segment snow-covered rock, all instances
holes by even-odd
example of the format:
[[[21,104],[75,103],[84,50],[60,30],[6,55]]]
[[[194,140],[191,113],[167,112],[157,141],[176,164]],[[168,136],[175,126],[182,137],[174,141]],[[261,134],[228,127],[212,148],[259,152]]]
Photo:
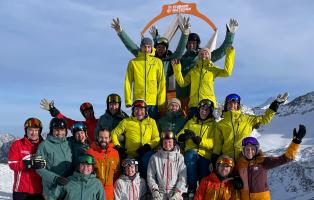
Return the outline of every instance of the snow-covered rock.
[[[12,143],[16,137],[13,136],[9,134],[0,134],[0,163],[8,162],[7,161],[7,157],[9,150],[10,147]]]

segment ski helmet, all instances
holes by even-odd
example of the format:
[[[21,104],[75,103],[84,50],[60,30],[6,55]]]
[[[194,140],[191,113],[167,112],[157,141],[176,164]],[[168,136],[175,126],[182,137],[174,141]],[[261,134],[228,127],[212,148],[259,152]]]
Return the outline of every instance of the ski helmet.
[[[65,129],[66,131],[66,135],[67,133],[67,127],[65,119],[61,118],[52,118],[50,122],[49,128],[50,130],[49,134],[52,135],[53,129]]]
[[[71,131],[73,135],[74,136],[76,132],[80,131],[84,131],[86,136],[87,136],[87,128],[84,123],[80,122],[75,122],[71,128]]]
[[[110,94],[107,96],[106,102],[107,106],[107,110],[109,110],[109,103],[119,103],[119,110],[121,107],[121,98],[118,94],[114,93]]]
[[[188,37],[188,42],[191,41],[196,41],[197,43],[197,47],[195,48],[199,49],[199,46],[201,42],[199,35],[195,33],[190,33]]]
[[[131,165],[135,165],[135,169],[137,173],[138,171],[138,161],[134,160],[136,159],[129,158],[127,158],[123,160],[122,163],[123,170],[123,174],[125,174],[125,169],[126,167]]]
[[[200,117],[200,108],[203,107],[209,107],[210,111],[206,119],[205,120],[211,117],[213,117],[214,105],[214,103],[209,99],[203,99],[198,103],[197,110],[197,115],[198,119],[202,119]]]
[[[42,130],[42,123],[39,119],[35,118],[29,118],[25,121],[24,126],[24,130],[26,135],[27,133],[27,128],[39,128],[39,134],[41,134]]]
[[[230,166],[232,169],[234,166],[234,160],[230,157],[226,155],[223,155],[219,156],[216,162],[216,167],[217,169],[220,164]]]
[[[247,137],[243,139],[242,142],[243,151],[242,151],[244,154],[244,148],[249,145],[251,145],[255,146],[256,150],[256,153],[258,153],[260,146],[260,145],[257,139],[253,137]]]
[[[233,101],[238,103],[239,107],[240,110],[241,97],[240,99],[240,96],[237,94],[233,93],[228,95],[227,95],[225,99],[224,110],[225,111],[229,110],[228,109],[228,102],[229,102]]]
[[[145,116],[146,118],[148,114],[147,113],[147,105],[145,101],[146,100],[140,99],[138,99],[134,101],[132,105],[132,115],[134,118],[134,111],[135,107],[145,108]]]
[[[83,102],[85,103],[81,104],[80,109],[81,114],[85,117],[84,115],[84,111],[89,109],[93,110],[93,108],[92,104],[88,102]]]
[[[168,49],[169,45],[169,40],[168,39],[164,37],[161,37],[157,39],[154,46],[156,48],[158,44],[162,44],[165,45],[166,49]]]
[[[161,145],[163,141],[164,140],[169,139],[173,139],[173,147],[172,151],[175,147],[176,143],[176,139],[175,135],[172,131],[168,130],[167,131],[163,131],[161,134]]]

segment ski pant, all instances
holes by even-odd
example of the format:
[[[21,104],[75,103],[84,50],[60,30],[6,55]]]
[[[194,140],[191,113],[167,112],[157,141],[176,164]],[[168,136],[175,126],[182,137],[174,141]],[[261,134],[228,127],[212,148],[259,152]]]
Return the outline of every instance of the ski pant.
[[[151,157],[154,153],[153,151],[149,151],[147,152],[143,155],[139,155],[138,159],[137,159],[139,162],[139,168],[140,176],[146,180],[147,180],[147,172],[149,161]]]
[[[12,194],[13,200],[44,200],[43,196],[40,194],[31,194],[23,192],[13,192],[13,196]]]

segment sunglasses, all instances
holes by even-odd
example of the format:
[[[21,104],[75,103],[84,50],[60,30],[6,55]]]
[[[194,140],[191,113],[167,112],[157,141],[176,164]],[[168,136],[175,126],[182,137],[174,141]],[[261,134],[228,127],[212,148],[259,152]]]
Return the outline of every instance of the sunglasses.
[[[241,99],[239,95],[235,94],[231,94],[226,97],[226,101],[230,102],[231,101],[240,102]]]
[[[232,159],[231,159],[223,158],[225,159],[217,160],[216,164],[230,166],[228,167],[233,167],[234,165],[234,163]]]
[[[89,155],[84,155],[79,158],[79,163],[83,163],[86,164],[93,165],[95,162],[93,157]]]
[[[117,95],[112,95],[108,97],[108,103],[120,103],[121,101],[119,96]]]
[[[259,145],[259,144],[256,138],[252,137],[247,137],[242,140],[242,145],[243,147],[249,145],[249,144],[254,145]]]

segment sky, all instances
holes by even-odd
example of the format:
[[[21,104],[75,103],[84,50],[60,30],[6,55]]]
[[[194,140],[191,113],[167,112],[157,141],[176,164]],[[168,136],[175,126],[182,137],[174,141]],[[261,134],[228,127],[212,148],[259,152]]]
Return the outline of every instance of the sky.
[[[47,98],[55,101],[55,106],[65,115],[77,120],[83,120],[79,110],[80,104],[86,101],[91,102],[94,106],[96,116],[102,115],[106,110],[105,100],[107,95],[113,92],[123,95],[123,82],[128,61],[134,57],[127,51],[110,25],[113,18],[119,17],[123,28],[136,43],[140,43],[140,32],[149,21],[161,12],[162,5],[177,2],[168,0],[134,0],[130,1],[120,0],[111,1],[103,0],[57,0],[53,1],[31,0],[1,0],[0,5],[0,81],[0,133],[10,133],[16,135],[24,135],[23,125],[25,120],[30,117],[36,117],[42,120],[44,127],[44,132],[48,130],[50,114],[39,107],[40,99]],[[262,104],[266,99],[288,90],[291,99],[314,90],[314,85],[311,49],[314,45],[313,37],[314,33],[314,2],[310,0],[297,1],[289,0],[268,1],[222,0],[218,1],[204,0],[187,1],[183,2],[197,2],[198,9],[215,23],[219,31],[217,46],[222,43],[226,29],[226,24],[231,17],[239,20],[239,27],[235,34],[234,46],[236,50],[235,64],[232,76],[228,78],[215,79],[215,93],[218,101],[223,101],[224,97],[230,93],[238,93],[242,98],[242,103],[251,106]],[[199,33],[201,40],[201,46],[206,44],[213,32],[206,23],[199,19],[191,16],[191,31]],[[165,32],[173,17],[167,17],[156,24],[161,33]],[[215,64],[223,67],[223,59]],[[176,44],[171,44],[171,49],[175,48]]]

